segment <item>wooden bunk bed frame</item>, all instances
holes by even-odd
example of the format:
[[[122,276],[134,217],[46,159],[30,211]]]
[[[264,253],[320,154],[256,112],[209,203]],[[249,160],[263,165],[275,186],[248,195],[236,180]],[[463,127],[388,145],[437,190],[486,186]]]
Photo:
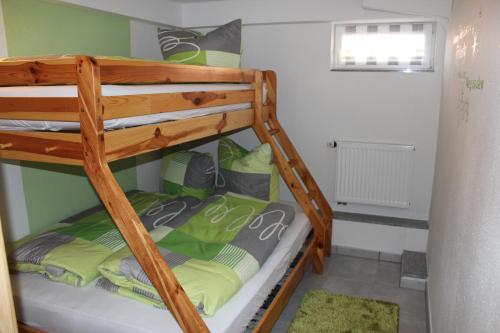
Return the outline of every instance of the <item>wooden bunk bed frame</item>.
[[[270,71],[169,64],[156,62],[82,56],[12,59],[0,62],[0,86],[77,85],[78,97],[0,97],[0,119],[68,121],[80,122],[80,132],[0,131],[0,158],[64,164],[81,165],[134,255],[183,331],[188,332],[209,332],[207,327],[163,258],[111,172],[108,162],[227,132],[252,127],[261,142],[270,144],[281,175],[309,219],[313,229],[313,236],[304,253],[253,332],[267,332],[271,330],[305,271],[308,261],[312,261],[313,270],[318,273],[323,272],[324,257],[330,255],[333,213],[327,201],[277,119],[276,110],[276,74]],[[247,83],[252,86],[249,90],[153,94],[120,96],[101,96],[101,84],[158,84],[162,83]],[[109,131],[104,130],[104,120],[197,108],[251,102],[249,109]],[[34,332],[38,330],[20,323],[20,330]],[[263,100],[263,84],[267,87],[267,99]]]

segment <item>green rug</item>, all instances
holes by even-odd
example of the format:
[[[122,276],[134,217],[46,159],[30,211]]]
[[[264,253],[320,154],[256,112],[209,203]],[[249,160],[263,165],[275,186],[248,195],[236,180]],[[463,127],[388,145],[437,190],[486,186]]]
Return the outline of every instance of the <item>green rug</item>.
[[[399,305],[392,303],[383,301],[364,298],[332,294],[324,291],[313,290],[306,293],[300,307],[296,313],[292,323],[288,331],[290,333],[397,333],[399,320]]]

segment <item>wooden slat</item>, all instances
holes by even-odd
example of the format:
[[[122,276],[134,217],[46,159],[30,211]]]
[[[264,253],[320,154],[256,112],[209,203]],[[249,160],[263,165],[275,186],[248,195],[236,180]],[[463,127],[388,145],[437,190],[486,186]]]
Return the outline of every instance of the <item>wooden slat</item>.
[[[80,133],[74,132],[62,132],[40,131],[18,131],[0,130],[0,144],[7,143],[7,140],[2,140],[2,137],[5,136],[5,138],[10,137],[19,137],[21,141],[21,139],[32,140],[36,140],[40,139],[44,140],[61,141],[72,143],[81,143],[81,138]]]
[[[103,97],[104,113],[104,119],[110,119],[168,112],[200,108],[252,102],[254,93],[254,90],[242,90],[238,91],[211,91],[170,93],[160,94],[127,95],[123,96],[107,96]]]
[[[0,119],[32,120],[55,121],[79,121],[78,106],[78,102],[77,98],[67,97],[0,97]]]
[[[36,161],[52,163],[81,165],[83,157],[82,152],[81,138],[79,134],[75,133],[43,132],[0,131],[0,157],[7,159],[15,159],[31,161]]]
[[[81,130],[84,155],[84,168],[91,182],[117,227],[139,263],[169,310],[183,330],[189,333],[208,332],[208,329],[160,253],[158,249],[114,177],[106,160],[104,144],[103,112],[102,110],[100,76],[99,67],[92,58],[80,56],[77,60],[78,66],[78,87],[79,105],[84,112],[80,112]]]
[[[96,59],[101,67],[101,80],[102,84],[116,84],[120,83],[125,84],[154,83],[190,83],[200,82],[212,83],[216,82],[237,83],[252,83],[255,70],[249,69],[230,68],[190,65],[171,64],[159,62],[110,59]]]
[[[80,166],[83,165],[82,160],[71,159],[67,158],[57,157],[44,154],[36,154],[27,152],[17,151],[0,151],[0,158],[3,159],[13,160],[28,161],[40,162],[49,163],[69,165],[76,165]]]
[[[122,59],[98,58],[94,59],[101,68],[101,84],[132,84],[206,82],[251,83],[255,70],[247,69],[187,65],[171,64],[162,62]],[[72,56],[65,57],[34,57],[11,59],[0,62],[0,86],[39,85],[76,84],[76,58]]]
[[[280,130],[281,129],[274,128],[272,128],[268,130],[269,134],[273,136],[274,135],[278,134]]]
[[[4,241],[2,228],[1,227],[2,223],[0,220],[0,303],[1,301],[0,310],[0,332],[17,333],[17,329],[16,316],[13,299],[11,287],[10,278]]]
[[[254,114],[253,109],[243,110],[175,121],[106,132],[105,136],[107,159],[111,161],[179,144],[230,131],[252,126],[254,121]]]
[[[290,299],[296,287],[299,283],[305,272],[315,246],[314,241],[311,241],[303,255],[299,260],[295,267],[292,270],[287,279],[273,300],[253,331],[253,333],[265,333],[270,332]]]
[[[26,62],[19,61],[11,63],[5,62],[0,62],[0,86],[38,85],[76,84],[76,67],[74,63],[53,64],[49,64],[39,61],[32,61]]]

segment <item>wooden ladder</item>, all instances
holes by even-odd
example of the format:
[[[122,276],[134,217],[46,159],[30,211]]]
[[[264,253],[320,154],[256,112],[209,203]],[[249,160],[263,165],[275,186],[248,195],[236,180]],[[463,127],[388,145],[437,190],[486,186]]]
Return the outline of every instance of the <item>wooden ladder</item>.
[[[255,79],[255,97],[254,101],[255,117],[253,128],[257,136],[262,143],[269,143],[272,149],[276,163],[284,180],[297,201],[302,208],[312,224],[315,240],[318,246],[312,256],[313,268],[315,272],[322,273],[324,264],[324,256],[331,255],[331,245],[333,212],[329,204],[295,148],[277,119],[276,110],[276,75],[274,71],[257,71]],[[266,82],[267,96],[265,103],[263,101],[263,87]]]

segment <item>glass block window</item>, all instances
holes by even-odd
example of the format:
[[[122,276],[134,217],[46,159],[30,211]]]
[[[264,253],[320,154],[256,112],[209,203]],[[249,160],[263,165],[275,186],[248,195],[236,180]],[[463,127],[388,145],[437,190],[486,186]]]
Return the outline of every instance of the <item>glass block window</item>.
[[[376,71],[433,71],[435,42],[435,22],[389,22],[383,23],[366,22],[362,23],[334,23],[332,27],[332,41],[331,70]]]

